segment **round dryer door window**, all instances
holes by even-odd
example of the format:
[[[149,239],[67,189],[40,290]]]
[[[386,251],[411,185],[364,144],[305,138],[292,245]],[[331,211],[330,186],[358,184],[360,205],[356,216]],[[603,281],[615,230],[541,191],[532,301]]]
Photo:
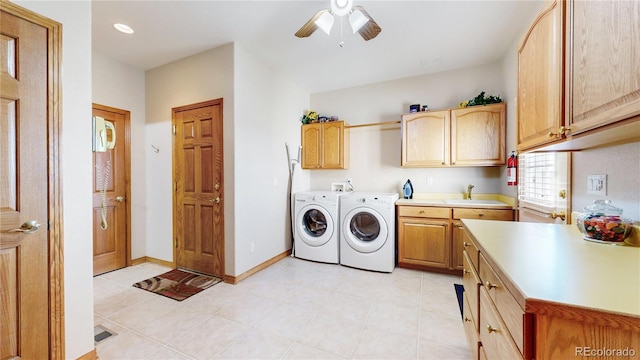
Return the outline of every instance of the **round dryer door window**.
[[[381,215],[376,211],[372,209],[363,208],[359,208],[351,211],[345,218],[344,229],[343,233],[346,241],[354,250],[365,253],[369,253],[377,251],[384,245],[387,240],[387,233],[388,235],[387,225]]]
[[[298,221],[299,233],[301,236],[302,241],[311,246],[319,246],[323,245],[330,240],[334,230],[333,220],[326,210],[316,205],[310,205],[301,210]]]

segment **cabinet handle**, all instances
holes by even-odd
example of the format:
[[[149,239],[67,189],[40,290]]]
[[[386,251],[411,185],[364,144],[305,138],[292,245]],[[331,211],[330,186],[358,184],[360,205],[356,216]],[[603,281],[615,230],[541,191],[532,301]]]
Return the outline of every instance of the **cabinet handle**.
[[[470,272],[471,271],[467,269],[463,269],[463,273],[465,274],[469,274]]]
[[[555,213],[557,212],[553,211],[550,216],[552,219],[556,219],[556,218],[560,217],[560,219],[564,221],[566,216],[565,212],[563,211],[559,212],[561,213]]]
[[[470,320],[469,318],[465,316],[464,319],[465,322],[471,322],[471,318]]]
[[[487,331],[488,333],[497,332],[500,330],[497,328],[492,327],[489,323],[487,326]]]
[[[498,286],[498,285],[490,283],[491,282],[487,280],[485,283],[485,287],[489,290],[493,288],[497,288]]]
[[[562,136],[566,134],[566,133],[570,131],[570,128],[567,128],[563,126],[562,126],[558,129],[558,133],[550,132],[546,135],[550,138]]]
[[[463,245],[465,248],[470,246],[470,244],[466,242],[463,242]]]

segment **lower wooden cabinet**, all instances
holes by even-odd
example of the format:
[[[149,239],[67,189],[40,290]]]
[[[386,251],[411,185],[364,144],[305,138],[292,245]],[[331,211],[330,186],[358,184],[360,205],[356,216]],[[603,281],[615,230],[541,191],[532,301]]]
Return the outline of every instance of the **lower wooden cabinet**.
[[[484,250],[471,232],[464,228],[466,242],[463,253],[463,281],[464,290],[463,326],[471,354],[473,359],[568,359],[588,357],[615,359],[637,358],[640,347],[640,318],[595,309],[526,297],[521,291],[518,283],[513,282],[513,276],[501,269],[491,255]],[[596,356],[598,351],[609,351],[611,356]],[[630,355],[616,355],[625,351]],[[514,237],[512,241],[517,242],[519,237]]]
[[[399,205],[397,210],[398,218],[398,266],[400,267],[460,274],[464,268],[463,257],[464,246],[471,243],[466,237],[461,219],[514,220],[514,210],[506,209],[464,208],[456,208],[425,206]]]
[[[449,268],[450,238],[449,231],[450,224],[448,219],[399,218],[398,227],[399,238],[402,239],[402,244],[399,248],[398,254],[400,263],[406,267],[422,268],[423,267],[447,269]]]

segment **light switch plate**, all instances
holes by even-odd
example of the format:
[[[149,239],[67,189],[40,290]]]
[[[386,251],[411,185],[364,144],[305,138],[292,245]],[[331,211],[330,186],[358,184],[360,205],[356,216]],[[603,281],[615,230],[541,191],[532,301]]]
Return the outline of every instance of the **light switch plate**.
[[[607,174],[604,175],[588,175],[587,184],[587,190],[588,194],[599,195],[607,196]]]

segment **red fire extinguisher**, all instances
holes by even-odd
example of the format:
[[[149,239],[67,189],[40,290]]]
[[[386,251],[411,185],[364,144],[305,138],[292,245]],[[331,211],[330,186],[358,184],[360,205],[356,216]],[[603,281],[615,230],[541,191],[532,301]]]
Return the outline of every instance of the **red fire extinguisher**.
[[[518,161],[517,156],[515,151],[512,151],[507,161],[507,184],[510,186],[516,186],[517,184],[517,173]]]

